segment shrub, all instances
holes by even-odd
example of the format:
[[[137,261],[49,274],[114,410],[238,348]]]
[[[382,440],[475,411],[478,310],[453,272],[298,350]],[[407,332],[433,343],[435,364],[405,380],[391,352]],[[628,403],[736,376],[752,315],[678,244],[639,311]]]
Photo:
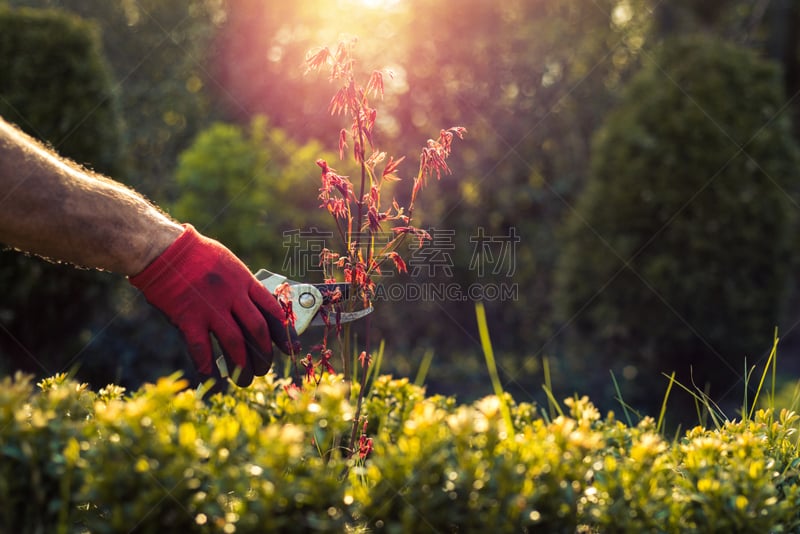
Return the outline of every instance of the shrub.
[[[0,81],[0,115],[36,137],[55,146],[60,153],[107,175],[119,176],[123,169],[121,126],[110,70],[102,51],[98,28],[90,22],[58,10],[12,9],[0,6],[0,68],[4,74]]]
[[[332,385],[321,392],[322,404],[317,404],[310,394],[301,394],[288,406],[280,424],[269,424],[269,411],[264,412],[255,397],[256,402],[219,402],[208,410],[204,409],[194,391],[177,392],[186,384],[173,381],[163,381],[155,386],[148,386],[127,401],[116,400],[96,406],[94,419],[87,434],[99,437],[81,458],[89,466],[109,466],[128,465],[132,468],[121,479],[116,469],[91,469],[86,473],[80,498],[98,504],[97,513],[87,517],[86,525],[93,532],[116,532],[134,527],[143,531],[163,531],[164,527],[203,531],[229,531],[233,526],[240,531],[287,531],[292,530],[339,531],[343,525],[343,491],[334,462],[327,466],[316,445],[328,443],[325,434],[337,428],[336,422],[347,420],[342,410],[343,390]],[[321,425],[320,414],[330,419],[330,425]],[[265,384],[262,394],[275,384]]]
[[[190,532],[470,532],[800,532],[800,457],[794,431],[798,416],[787,410],[765,409],[742,421],[729,421],[712,431],[698,426],[670,442],[649,417],[630,427],[608,414],[605,418],[586,397],[567,399],[555,418],[542,417],[534,405],[510,403],[514,428],[506,428],[498,397],[490,396],[466,406],[440,396],[429,397],[407,381],[379,376],[365,403],[375,449],[350,458],[342,448],[350,432],[354,403],[341,376],[325,375],[316,388],[302,391],[271,375],[257,379],[252,387],[202,401],[202,391],[186,390],[184,381],[172,376],[128,394],[114,385],[95,392],[61,374],[41,382],[37,392],[29,379],[20,375],[0,382],[0,521],[9,532],[162,532],[167,528]]]
[[[563,249],[558,270],[559,316],[570,325],[568,351],[573,370],[608,383],[606,369],[658,372],[678,371],[679,381],[703,387],[710,381],[714,398],[722,402],[744,370],[743,358],[756,359],[766,347],[760,343],[777,323],[784,299],[795,226],[788,193],[794,190],[798,151],[783,115],[779,70],[750,52],[703,36],[671,42],[631,83],[618,109],[612,113],[594,141],[592,156],[593,173],[563,233]],[[636,390],[637,380],[624,385],[626,401],[658,401],[647,391]]]
[[[45,393],[34,396],[30,378],[18,375],[14,380],[7,377],[0,382],[0,473],[0,521],[8,531],[26,532],[47,531],[51,526],[68,524],[75,513],[77,504],[76,498],[82,479],[74,473],[71,454],[65,454],[67,443],[73,443],[80,436],[87,417],[91,413],[92,393],[83,385],[61,379],[43,382]]]
[[[121,397],[119,388],[108,387],[96,394],[62,375],[42,383],[42,392],[34,395],[29,379],[4,380],[0,397],[0,465],[4,528],[17,532],[52,531],[56,526],[66,529],[87,529],[93,532],[161,532],[165,527],[200,532],[239,531],[341,531],[346,520],[341,457],[320,452],[333,443],[331,436],[343,432],[352,418],[342,385],[324,383],[315,396],[306,392],[284,393],[279,382],[262,381],[245,397],[218,397],[205,406],[197,392],[185,389],[185,382],[171,378],[147,385],[130,397]],[[279,413],[280,423],[269,423]]]

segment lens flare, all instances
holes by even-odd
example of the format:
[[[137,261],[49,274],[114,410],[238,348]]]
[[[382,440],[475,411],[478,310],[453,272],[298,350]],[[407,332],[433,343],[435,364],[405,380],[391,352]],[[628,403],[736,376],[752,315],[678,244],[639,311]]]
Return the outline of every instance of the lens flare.
[[[400,0],[357,0],[357,2],[366,7],[375,9],[388,8],[394,7],[398,4]]]

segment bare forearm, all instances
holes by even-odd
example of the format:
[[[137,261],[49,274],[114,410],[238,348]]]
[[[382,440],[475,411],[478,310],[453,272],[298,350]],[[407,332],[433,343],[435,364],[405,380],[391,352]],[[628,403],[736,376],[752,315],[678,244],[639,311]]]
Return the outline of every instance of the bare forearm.
[[[58,261],[63,261],[86,267],[107,270],[126,275],[137,274],[173,242],[182,231],[182,227],[171,220],[141,196],[120,184],[89,173],[61,159],[0,119],[0,243]]]

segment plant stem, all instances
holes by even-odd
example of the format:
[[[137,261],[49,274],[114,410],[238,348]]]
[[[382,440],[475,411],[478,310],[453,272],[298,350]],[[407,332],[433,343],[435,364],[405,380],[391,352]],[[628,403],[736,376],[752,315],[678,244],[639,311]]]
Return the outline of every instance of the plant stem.
[[[348,393],[347,391],[348,398],[350,393],[349,388],[351,381],[352,374],[350,352],[350,340],[351,338],[350,323],[345,323],[342,327],[342,338],[341,342],[342,346],[342,351],[343,373],[345,382],[348,386]]]
[[[348,446],[350,457],[355,453],[355,445],[358,429],[360,425],[361,413],[364,399],[366,395],[366,389],[368,373],[371,364],[369,354],[369,343],[370,321],[371,317],[367,316],[366,320],[365,347],[366,356],[363,361],[363,368],[361,374],[359,391],[350,439]]]
[[[355,244],[354,248],[355,254],[357,257],[361,243],[361,233],[363,213],[364,193],[366,182],[366,170],[364,138],[361,109],[355,111],[357,128],[359,140],[359,152],[358,157],[360,162],[361,172],[361,177],[359,195],[356,200],[357,204],[357,216],[356,225]]]

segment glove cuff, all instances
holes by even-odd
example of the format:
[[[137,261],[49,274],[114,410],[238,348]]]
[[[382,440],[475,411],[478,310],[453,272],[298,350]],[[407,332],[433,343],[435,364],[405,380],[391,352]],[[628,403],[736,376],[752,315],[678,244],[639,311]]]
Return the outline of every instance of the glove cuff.
[[[140,273],[129,278],[129,282],[140,290],[144,291],[160,279],[163,274],[168,270],[180,270],[189,250],[196,244],[200,242],[200,236],[192,225],[188,224],[183,224],[184,230],[172,244],[154,260]]]

